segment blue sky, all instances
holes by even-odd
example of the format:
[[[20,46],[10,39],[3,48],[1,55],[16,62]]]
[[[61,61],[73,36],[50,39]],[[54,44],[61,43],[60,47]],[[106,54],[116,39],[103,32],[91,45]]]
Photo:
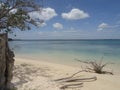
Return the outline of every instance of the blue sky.
[[[120,39],[120,0],[43,0],[43,8],[42,15],[40,15],[36,12],[33,12],[30,14],[32,18],[36,18],[43,19],[45,22],[37,28],[32,26],[32,30],[28,31],[23,31],[15,30],[15,34],[18,36],[14,37],[13,35],[9,35],[12,37],[21,39]]]

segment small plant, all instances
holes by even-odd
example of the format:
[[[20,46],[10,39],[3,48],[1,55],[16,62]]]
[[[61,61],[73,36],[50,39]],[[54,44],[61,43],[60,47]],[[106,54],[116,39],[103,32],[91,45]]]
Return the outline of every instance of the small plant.
[[[99,74],[110,74],[113,75],[113,73],[108,71],[103,71],[104,67],[106,67],[108,64],[111,64],[111,63],[102,63],[102,60],[100,62],[96,62],[96,61],[81,61],[82,60],[74,59],[80,62],[85,63],[90,65],[90,67],[86,67],[86,71],[89,71],[89,72],[94,72]],[[103,58],[102,58],[103,59]]]

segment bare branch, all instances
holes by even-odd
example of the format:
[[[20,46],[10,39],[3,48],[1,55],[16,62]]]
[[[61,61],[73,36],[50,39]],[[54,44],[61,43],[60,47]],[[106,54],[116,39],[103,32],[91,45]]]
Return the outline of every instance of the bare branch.
[[[76,88],[80,87],[78,88],[83,87],[83,83],[79,83],[77,84],[69,84],[61,86],[60,89],[73,88],[75,88],[78,87]]]
[[[96,72],[94,73],[103,74],[109,74],[113,75],[113,73],[112,72],[104,71],[103,72],[103,68],[109,64],[114,64],[112,63],[103,63],[102,65],[103,56],[102,59],[100,62],[92,61],[83,61],[76,59],[74,60],[76,60],[83,63],[88,64],[91,66],[86,68],[86,69],[92,71]]]

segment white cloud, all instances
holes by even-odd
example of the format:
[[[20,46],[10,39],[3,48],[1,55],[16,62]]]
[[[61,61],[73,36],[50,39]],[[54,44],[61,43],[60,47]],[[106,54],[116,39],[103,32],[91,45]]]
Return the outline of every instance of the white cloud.
[[[98,27],[97,31],[101,31],[108,28],[110,26],[106,23],[101,23]]]
[[[90,15],[82,10],[75,8],[70,11],[71,12],[66,13],[62,13],[62,18],[70,20],[75,20],[88,18],[89,16]]]
[[[63,25],[59,23],[54,23],[53,26],[54,28],[59,29],[63,29]]]
[[[43,8],[42,13],[41,13],[44,19],[45,20],[49,20],[54,17],[58,15],[57,14],[53,8]]]
[[[111,30],[118,30],[120,26],[119,24],[110,25],[106,23],[100,23],[102,24],[98,25],[98,27],[97,31],[108,30],[108,29]]]
[[[43,8],[42,11],[34,11],[29,13],[30,17],[33,19],[38,19],[42,20],[47,21],[51,19],[56,16],[57,16],[57,14],[53,8],[47,7],[49,8]]]
[[[37,22],[37,23],[39,27],[43,27],[47,25],[46,22],[47,21],[51,19],[56,16],[57,16],[57,14],[53,8],[47,7],[49,8],[44,8],[40,11],[34,11],[29,13],[30,17],[35,20],[39,20],[37,21],[41,20],[45,21],[43,23]]]

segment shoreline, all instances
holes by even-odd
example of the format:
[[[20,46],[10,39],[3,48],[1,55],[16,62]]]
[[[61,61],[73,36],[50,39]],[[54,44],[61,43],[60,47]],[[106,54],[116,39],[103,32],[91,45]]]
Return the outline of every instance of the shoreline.
[[[13,82],[18,89],[19,90],[59,90],[60,84],[53,81],[56,79],[62,78],[70,76],[75,73],[81,70],[81,68],[74,67],[70,66],[64,65],[53,63],[41,61],[33,60],[28,60],[25,58],[15,58],[15,68],[16,68],[14,72],[15,74],[13,80]],[[82,77],[87,77],[96,76],[97,78],[97,80],[93,82],[85,82],[83,88],[82,86],[81,90],[97,90],[95,89],[102,90],[119,90],[120,86],[119,87],[120,79],[120,75],[113,75],[99,74],[93,73],[83,72],[78,74]],[[66,89],[69,90],[80,90],[78,89]],[[22,80],[23,78],[23,82]],[[19,76],[20,75],[22,76]],[[19,77],[21,78],[18,78]]]
[[[69,61],[71,62],[66,61],[68,62],[65,61],[64,63],[62,59],[61,63],[59,59],[59,61],[56,60],[56,58],[51,58],[53,59],[52,61],[50,57],[50,60],[45,60],[45,59],[40,57],[38,58],[26,57],[22,56],[22,57],[18,55],[18,56],[15,57],[18,59],[25,59],[25,62],[27,60],[31,61],[35,61],[39,63],[39,62],[44,63],[48,63],[48,65],[51,64],[63,65],[64,66],[73,67],[78,69],[82,69],[80,68],[83,67],[90,66],[86,64],[78,61],[74,60],[74,62]],[[117,62],[112,61],[108,62],[105,60],[102,61],[102,62],[103,64],[108,63],[105,67],[104,70],[106,70],[114,73],[115,74],[119,74],[120,76],[120,70],[119,72],[120,66],[120,62],[115,61]],[[97,60],[99,61],[95,60],[99,63],[100,61],[101,63],[101,60]]]

